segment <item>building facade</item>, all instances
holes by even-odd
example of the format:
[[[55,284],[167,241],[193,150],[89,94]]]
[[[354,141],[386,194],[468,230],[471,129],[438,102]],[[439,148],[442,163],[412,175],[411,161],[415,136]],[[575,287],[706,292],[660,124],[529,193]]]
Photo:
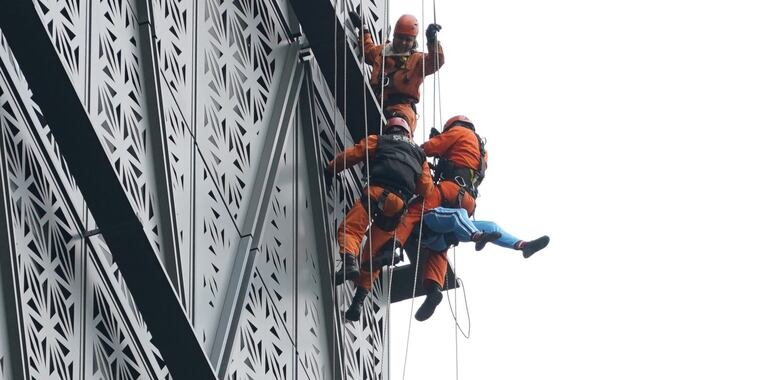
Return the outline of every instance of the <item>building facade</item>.
[[[188,359],[201,367],[200,378],[212,378],[205,367],[218,379],[372,379],[388,377],[387,275],[376,287],[360,322],[344,323],[339,316],[351,297],[351,288],[335,290],[330,281],[336,258],[335,228],[360,191],[361,171],[347,171],[330,187],[319,174],[324,163],[357,137],[348,121],[362,112],[338,107],[348,87],[362,86],[363,73],[341,88],[320,67],[331,63],[318,61],[324,47],[314,46],[296,11],[303,1],[273,0],[33,0],[34,12],[50,43],[47,47],[9,33],[16,26],[10,16],[2,21],[0,40],[0,274],[0,379],[180,379],[170,357],[200,351],[209,363]],[[110,199],[126,201],[143,232],[137,244],[147,242],[165,277],[152,276],[152,260],[130,266],[132,256],[118,252],[120,224],[109,219]],[[54,119],[69,112],[85,114],[96,144],[82,143],[78,150],[99,157],[92,172],[76,158],[71,142],[63,142],[70,126]],[[64,71],[68,82],[35,84],[23,60],[21,40],[29,51],[54,49],[57,58],[44,64]],[[329,34],[337,34],[345,54],[356,56],[355,37],[342,16],[359,6],[358,0],[322,4],[337,17],[328,19]],[[361,0],[367,24],[380,36],[385,11],[381,0]],[[42,95],[75,99],[81,107],[58,109]],[[89,183],[119,183],[121,194],[101,194]],[[199,346],[155,344],[189,334]],[[96,169],[102,161],[112,170],[106,174]],[[175,318],[174,310],[182,310],[184,318]],[[163,296],[167,286],[175,297]]]

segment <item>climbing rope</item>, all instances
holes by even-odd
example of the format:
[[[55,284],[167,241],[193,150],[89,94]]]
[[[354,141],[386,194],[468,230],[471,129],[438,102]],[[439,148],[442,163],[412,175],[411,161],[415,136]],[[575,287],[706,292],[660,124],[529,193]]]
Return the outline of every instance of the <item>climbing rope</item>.
[[[419,271],[419,266],[422,244],[422,233],[425,209],[425,198],[422,199],[421,211],[418,235],[416,258],[414,264],[414,278],[410,304],[410,311],[408,316],[409,320],[407,334],[407,338],[405,348],[405,354],[402,375],[402,380],[405,379],[407,364],[412,322],[412,317],[414,310],[414,302],[416,291],[417,279]],[[424,25],[425,15],[425,0],[421,0],[421,24]],[[422,67],[422,79],[424,84],[425,76],[425,60],[424,57],[421,61]],[[424,142],[426,139],[426,133],[425,122],[422,120],[422,133]],[[422,114],[425,114],[425,102],[421,102]],[[423,43],[425,40],[425,34],[423,33],[422,37]]]
[[[334,35],[334,104],[337,105],[337,16],[339,8],[339,0],[334,0],[334,15],[332,23],[332,28]],[[336,321],[336,316],[339,305],[339,298],[337,294],[337,289],[334,284],[335,265],[332,265],[330,274],[332,290],[331,294],[334,300],[334,306],[332,309],[332,321]],[[332,219],[337,226],[337,204],[336,199],[339,192],[337,188],[337,183],[332,176],[331,181],[335,202],[332,202]],[[332,122],[332,128],[334,128],[334,135],[331,140],[332,144],[333,157],[337,157],[337,138],[338,134],[337,123],[337,113],[335,110]],[[337,337],[340,336],[336,323],[332,323],[332,327],[334,332],[333,347],[338,347],[342,348],[343,342],[337,341]],[[337,370],[337,360],[332,360],[332,378],[336,378]],[[337,160],[334,160],[334,171],[337,172]],[[340,355],[343,361],[345,360],[344,355]],[[332,251],[334,247],[334,243],[332,243]],[[343,363],[342,368],[346,368]],[[321,169],[326,171],[326,168]]]

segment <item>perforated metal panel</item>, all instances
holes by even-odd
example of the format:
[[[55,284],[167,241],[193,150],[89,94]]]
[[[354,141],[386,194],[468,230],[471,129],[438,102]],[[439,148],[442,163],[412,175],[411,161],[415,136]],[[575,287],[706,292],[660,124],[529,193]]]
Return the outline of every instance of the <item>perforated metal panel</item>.
[[[280,379],[387,378],[384,281],[378,284],[359,323],[342,323],[339,312],[348,305],[353,289],[340,287],[338,300],[329,282],[335,258],[334,230],[360,192],[361,172],[354,169],[340,176],[340,187],[328,193],[319,188],[318,168],[352,140],[315,62],[302,63],[298,53],[306,44],[286,0],[94,0],[35,0],[35,10],[60,60],[49,64],[62,66],[98,137],[103,152],[157,256],[179,282],[171,282],[199,342],[221,379]],[[0,326],[0,379],[171,379],[171,374],[142,317],[142,305],[138,305],[98,226],[38,103],[0,29],[0,133],[2,144],[2,194],[8,201],[3,207],[5,246],[0,251],[12,266],[0,273],[3,287]],[[382,31],[382,1],[367,2],[367,23]],[[151,9],[152,49],[142,44],[142,9]],[[163,141],[153,146],[151,136],[159,130]]]

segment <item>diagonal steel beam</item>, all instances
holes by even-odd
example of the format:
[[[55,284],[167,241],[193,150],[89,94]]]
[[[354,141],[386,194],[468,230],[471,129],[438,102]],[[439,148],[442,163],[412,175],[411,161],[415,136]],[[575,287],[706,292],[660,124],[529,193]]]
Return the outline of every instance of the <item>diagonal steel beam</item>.
[[[23,333],[21,307],[18,302],[21,298],[18,283],[18,269],[15,246],[13,235],[11,215],[11,201],[5,157],[9,157],[5,152],[6,146],[5,135],[0,129],[0,288],[0,307],[4,312],[0,314],[0,322],[5,325],[6,336],[0,338],[0,345],[6,344],[7,354],[3,368],[6,372],[0,371],[0,376],[9,379],[27,379],[29,375],[26,370],[27,366],[27,359],[24,347],[25,343]]]
[[[257,253],[253,247],[260,241],[267,213],[270,207],[269,200],[274,187],[281,155],[286,141],[293,113],[297,103],[299,89],[302,82],[303,72],[298,64],[299,45],[295,42],[286,52],[287,62],[278,81],[280,85],[274,96],[275,101],[270,116],[265,122],[267,133],[254,178],[255,182],[245,213],[247,217],[239,229],[243,231],[249,231],[249,235],[242,236],[238,248],[226,294],[221,317],[210,353],[213,364],[221,378],[225,377],[229,358],[234,344],[250,281],[254,274]]]
[[[353,138],[356,142],[365,136],[367,124],[370,132],[377,132],[382,122],[382,116],[376,98],[360,68],[360,64],[351,47],[347,42],[344,28],[337,19],[332,2],[325,0],[289,0],[302,27],[305,37],[309,40],[312,50],[329,88],[338,90],[338,95],[336,101],[341,114],[346,115],[346,123]],[[347,91],[346,96],[341,95],[343,91]],[[329,29],[332,24],[336,31]],[[366,120],[364,123],[364,112],[366,112]],[[335,33],[337,37],[335,42]]]
[[[35,11],[33,1],[1,0],[0,25],[15,56],[62,152],[107,243],[146,322],[154,343],[161,353],[172,376],[177,379],[216,379],[212,368],[193,331],[168,277],[142,227],[104,151],[86,112],[61,63]]]
[[[304,63],[304,69],[307,74],[302,87],[298,113],[301,118],[302,131],[305,153],[309,161],[307,164],[309,184],[311,196],[310,201],[313,218],[313,223],[316,242],[323,242],[323,246],[318,246],[316,252],[318,263],[326,263],[320,267],[320,281],[322,288],[322,303],[327,306],[323,315],[335,315],[339,312],[334,301],[332,292],[335,287],[330,276],[334,269],[333,254],[333,248],[329,237],[333,233],[328,228],[328,216],[325,204],[325,192],[322,173],[321,150],[313,103],[313,81],[311,76],[312,66],[308,63]],[[341,345],[334,343],[342,341],[340,318],[324,318],[326,329],[335,336],[328,341],[326,349],[333,354],[333,358],[337,363],[335,368],[342,369],[342,358],[344,354],[341,350]],[[341,379],[343,371],[331,374],[333,379]]]
[[[136,15],[139,27],[139,53],[145,89],[142,99],[148,124],[148,156],[152,163],[152,172],[150,176],[155,183],[159,224],[160,250],[165,266],[166,272],[174,285],[181,302],[185,303],[180,254],[177,239],[176,217],[175,206],[172,195],[172,186],[169,180],[171,174],[167,142],[166,124],[163,115],[163,97],[160,89],[162,85],[159,68],[157,64],[158,58],[153,7],[150,0],[139,0],[137,4],[137,10]]]

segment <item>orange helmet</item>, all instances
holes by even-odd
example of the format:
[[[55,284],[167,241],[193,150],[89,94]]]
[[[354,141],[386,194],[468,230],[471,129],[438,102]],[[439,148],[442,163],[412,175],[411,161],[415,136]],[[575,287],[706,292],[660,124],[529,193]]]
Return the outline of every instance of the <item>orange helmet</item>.
[[[406,120],[400,117],[392,117],[387,120],[385,131],[386,131],[392,128],[400,128],[404,131],[411,137],[411,129],[408,124]]]
[[[464,124],[475,130],[475,128],[473,122],[467,117],[463,115],[456,115],[447,120],[443,128],[444,131],[448,130],[451,127],[456,124]]]
[[[415,37],[418,35],[419,26],[418,25],[418,21],[416,17],[408,14],[403,14],[398,20],[395,26],[394,35],[405,35]]]

